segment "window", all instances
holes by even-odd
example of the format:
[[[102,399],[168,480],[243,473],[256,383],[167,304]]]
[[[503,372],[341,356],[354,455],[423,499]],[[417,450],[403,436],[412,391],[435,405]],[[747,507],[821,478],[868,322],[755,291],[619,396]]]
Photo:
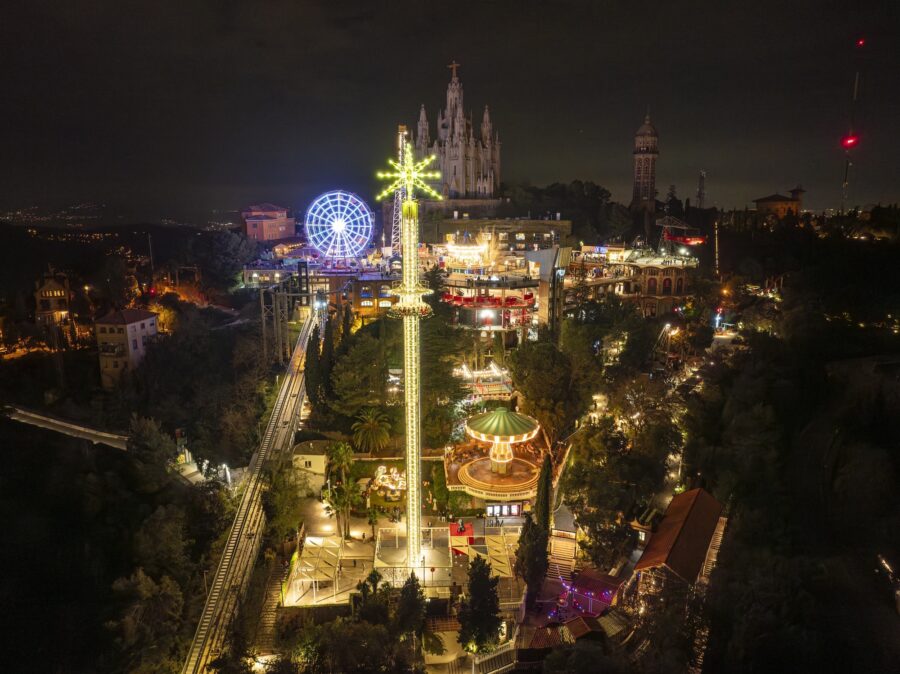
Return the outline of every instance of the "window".
[[[149,326],[152,328],[155,327],[155,319],[149,322]]]
[[[680,277],[676,279],[676,293],[678,294],[682,294],[683,292],[684,283],[684,279]]]
[[[117,327],[117,333],[120,334],[124,334],[125,331],[123,327],[119,327],[118,329]]]
[[[360,306],[365,307],[370,307],[374,306],[374,302],[371,300],[362,300],[361,299]]]
[[[663,294],[668,295],[672,293],[672,278],[664,278],[662,288]]]
[[[99,333],[104,334],[108,333],[107,332],[107,330],[105,326],[100,326],[99,329]]]
[[[360,289],[360,297],[365,298],[372,298],[372,289],[370,285],[363,285]]]
[[[137,350],[138,348],[138,343],[136,339],[133,339],[132,342],[133,350]]]
[[[641,542],[645,542],[647,539],[647,532],[642,530],[638,531],[638,540]]]
[[[524,241],[525,239],[525,233],[523,232],[520,232],[516,233],[515,238],[518,241]]]
[[[312,461],[310,460],[305,460],[304,463],[304,467],[308,469],[312,467]]]
[[[142,343],[142,346],[146,346],[147,342],[147,337],[146,335],[142,335],[141,339]]]
[[[652,277],[648,279],[647,288],[647,293],[653,295],[651,294],[656,294],[657,290],[657,279]]]
[[[143,322],[141,322],[140,325],[141,330],[144,330],[145,328],[145,323]]]

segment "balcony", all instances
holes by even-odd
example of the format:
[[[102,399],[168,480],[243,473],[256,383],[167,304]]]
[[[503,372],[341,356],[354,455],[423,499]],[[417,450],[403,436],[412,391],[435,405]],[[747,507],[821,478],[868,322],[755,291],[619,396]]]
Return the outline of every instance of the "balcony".
[[[124,357],[126,354],[124,344],[104,343],[99,346],[99,352],[101,357],[113,357],[117,358]]]

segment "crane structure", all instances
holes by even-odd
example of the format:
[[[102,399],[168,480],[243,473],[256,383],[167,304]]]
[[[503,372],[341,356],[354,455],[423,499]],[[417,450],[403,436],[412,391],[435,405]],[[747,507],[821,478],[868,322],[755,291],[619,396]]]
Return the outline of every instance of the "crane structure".
[[[392,181],[375,199],[380,200],[392,194],[397,195],[402,189],[401,236],[402,273],[400,285],[395,289],[399,300],[391,309],[391,314],[403,320],[404,391],[406,433],[405,446],[407,487],[406,530],[406,568],[420,570],[419,577],[423,577],[422,537],[421,514],[422,510],[421,477],[421,374],[420,370],[421,348],[420,321],[431,314],[431,307],[421,298],[432,291],[419,284],[418,254],[419,234],[418,203],[415,198],[415,190],[420,191],[435,199],[441,199],[440,195],[423,180],[440,178],[439,172],[425,170],[437,158],[433,155],[416,162],[405,137],[400,134],[400,161],[388,160],[393,171],[377,173],[378,178]]]

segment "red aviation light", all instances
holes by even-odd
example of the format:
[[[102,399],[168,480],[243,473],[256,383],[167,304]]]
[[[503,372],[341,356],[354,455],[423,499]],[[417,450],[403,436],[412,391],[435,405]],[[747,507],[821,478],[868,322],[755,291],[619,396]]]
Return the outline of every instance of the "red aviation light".
[[[859,138],[855,135],[849,135],[844,137],[841,141],[842,147],[849,149],[855,147],[858,143]]]

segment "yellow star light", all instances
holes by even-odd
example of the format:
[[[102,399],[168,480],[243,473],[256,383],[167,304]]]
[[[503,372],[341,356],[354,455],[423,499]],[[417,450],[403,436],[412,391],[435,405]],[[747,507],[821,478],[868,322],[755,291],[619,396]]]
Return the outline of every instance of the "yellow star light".
[[[402,153],[403,159],[399,162],[389,158],[388,162],[394,170],[389,172],[379,172],[375,175],[380,179],[392,180],[391,184],[375,197],[377,201],[395,193],[399,189],[403,190],[407,200],[414,200],[414,190],[418,190],[427,196],[440,201],[442,196],[423,180],[440,179],[440,173],[436,171],[424,171],[426,167],[437,158],[434,154],[418,162],[413,159],[412,152],[407,150]]]

